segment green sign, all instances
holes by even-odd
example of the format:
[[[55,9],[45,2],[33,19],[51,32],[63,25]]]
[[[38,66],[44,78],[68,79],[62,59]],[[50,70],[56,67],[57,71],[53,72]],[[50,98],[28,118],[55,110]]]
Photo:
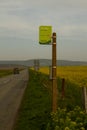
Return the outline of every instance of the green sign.
[[[42,44],[50,44],[51,43],[52,31],[52,26],[40,26],[39,29],[39,43]]]

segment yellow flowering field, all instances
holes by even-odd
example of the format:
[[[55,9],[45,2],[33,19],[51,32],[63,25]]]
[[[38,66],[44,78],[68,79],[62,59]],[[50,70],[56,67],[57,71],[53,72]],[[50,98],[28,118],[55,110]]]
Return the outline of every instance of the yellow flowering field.
[[[70,80],[70,81],[75,83],[82,87],[83,86],[85,86],[86,88],[87,84],[87,66],[60,66],[58,67],[57,68],[57,76],[63,78]],[[46,74],[49,74],[49,67],[41,67],[39,71]]]

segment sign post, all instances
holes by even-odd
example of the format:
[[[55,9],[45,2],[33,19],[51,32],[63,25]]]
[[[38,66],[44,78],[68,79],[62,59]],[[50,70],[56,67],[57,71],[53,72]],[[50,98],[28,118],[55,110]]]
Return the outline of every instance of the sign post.
[[[52,36],[52,27],[50,26],[40,26],[39,29],[39,43],[44,45],[48,44],[47,45],[51,43],[51,42],[52,39],[52,44],[51,44],[52,46],[52,111],[55,112],[56,112],[57,108],[57,95],[58,97],[57,92],[57,85],[56,70],[56,33],[54,32]]]
[[[53,41],[52,46],[52,101],[53,99],[52,104],[52,111],[55,112],[56,112],[57,108],[57,83],[56,70],[56,33],[54,32],[52,37]]]

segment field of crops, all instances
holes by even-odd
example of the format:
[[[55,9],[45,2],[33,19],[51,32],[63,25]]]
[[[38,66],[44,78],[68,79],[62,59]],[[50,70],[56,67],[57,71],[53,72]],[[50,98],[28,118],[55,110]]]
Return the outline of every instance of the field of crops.
[[[57,67],[57,76],[63,78],[67,79],[76,84],[77,84],[82,87],[85,86],[86,88],[87,84],[87,66],[60,66],[62,67]],[[41,67],[39,71],[46,74],[49,74],[49,68],[47,67]]]

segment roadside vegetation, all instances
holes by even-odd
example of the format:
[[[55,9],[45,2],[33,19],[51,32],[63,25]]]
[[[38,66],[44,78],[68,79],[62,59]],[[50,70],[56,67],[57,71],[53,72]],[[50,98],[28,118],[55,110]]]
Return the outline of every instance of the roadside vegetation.
[[[13,70],[11,69],[6,69],[4,70],[0,70],[0,78],[4,77],[5,76],[9,75],[13,73]]]
[[[27,88],[26,88],[24,96],[20,107],[18,115],[16,121],[14,130],[45,130],[47,125],[50,118],[51,108],[51,95],[47,88],[45,87],[43,83],[48,80],[48,77],[46,75],[36,72],[32,70],[29,70],[29,82]]]
[[[48,72],[49,74],[49,68],[45,67],[46,68],[40,68],[39,72],[37,72],[33,70],[30,69],[29,72],[29,82],[24,95],[18,114],[16,119],[15,126],[14,130],[86,130],[87,126],[87,115],[84,110],[83,97],[82,92],[82,88],[79,86],[84,84],[79,84],[79,79],[76,83],[76,80],[72,80],[71,77],[72,76],[73,78],[73,73],[80,72],[77,74],[80,74],[81,69],[82,71],[84,70],[84,76],[86,74],[87,70],[86,70],[79,68],[78,69],[71,67],[71,69],[66,67],[67,69],[67,72],[64,66],[64,68],[62,68],[61,75],[58,75],[57,81],[58,89],[58,107],[56,113],[53,113],[52,110],[52,82],[49,78]],[[62,78],[65,78],[65,89],[63,97],[62,96]],[[71,75],[69,80],[69,75],[67,78],[67,73]],[[61,68],[57,68],[60,69],[61,71]],[[85,69],[87,69],[86,66]],[[66,74],[66,75],[64,74],[65,72]]]

